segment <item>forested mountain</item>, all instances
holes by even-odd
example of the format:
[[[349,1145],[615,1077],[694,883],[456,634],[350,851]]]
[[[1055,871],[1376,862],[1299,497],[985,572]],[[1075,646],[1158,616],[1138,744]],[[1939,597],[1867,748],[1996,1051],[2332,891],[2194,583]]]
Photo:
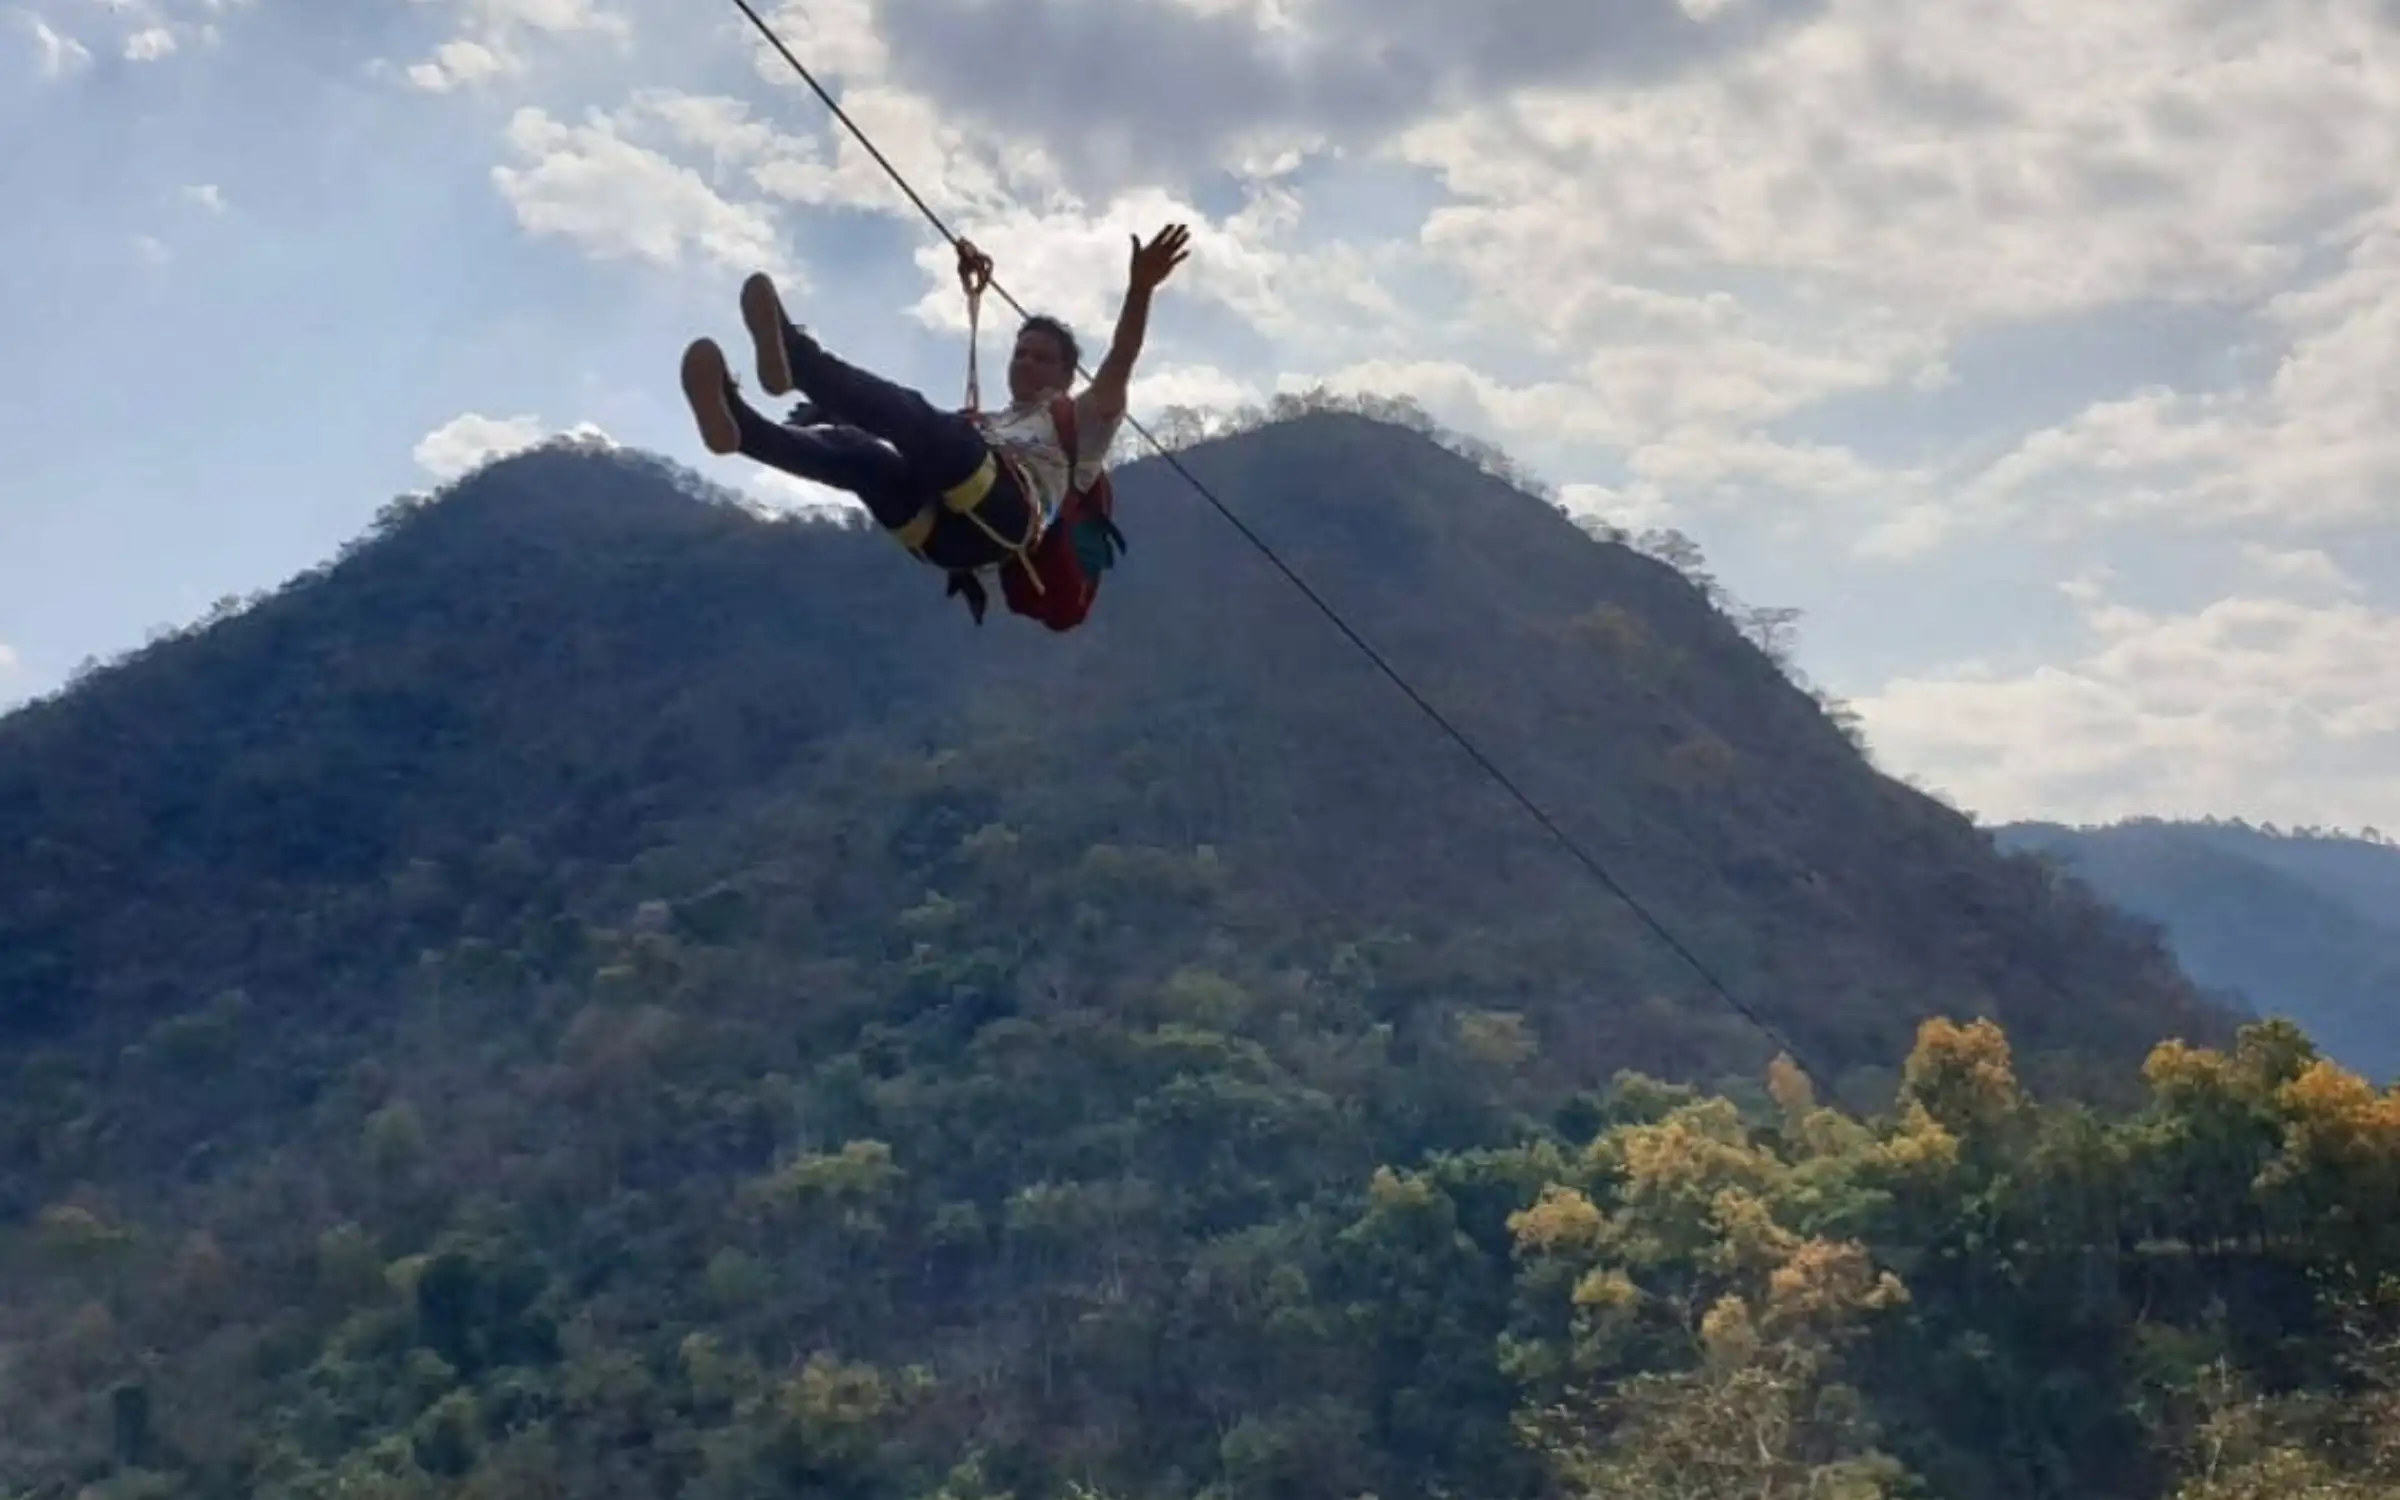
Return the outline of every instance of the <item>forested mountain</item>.
[[[1803,1078],[1160,464],[1119,474],[1129,552],[1086,631],[1058,639],[1001,616],[980,631],[883,537],[761,517],[656,460],[561,446],[508,459],[385,517],[343,558],[0,721],[0,1494],[53,1496],[591,1496],[1238,1500],[1639,1495],[2058,1497],[2295,1493],[2316,1471],[2373,1475],[2375,1398],[2323,1411],[2302,1398],[2376,1375],[2395,1112],[2279,1030],[2234,1037],[2143,928],[1866,763],[1837,718],[1771,659],[1782,617],[1732,614],[1677,539],[1601,537],[1408,425],[1316,410],[1191,445],[1180,456],[1818,1071]]]
[[[2317,830],[2283,830],[2238,822],[2137,819],[2094,828],[2030,823],[1999,828],[2002,847],[2052,856],[2112,901],[2158,925],[2188,974],[2251,1009],[2294,1018],[2331,1056],[2379,1081],[2400,1077],[2400,850],[2373,829],[2356,836]]]
[[[484,870],[503,864],[584,920],[621,919],[588,883],[694,841],[754,843],[786,817],[838,818],[841,845],[793,829],[780,855],[878,913],[894,890],[921,897],[927,856],[986,823],[1017,826],[1036,868],[1059,867],[1102,841],[1219,860],[1240,900],[1362,940],[1403,935],[1430,982],[1510,995],[1539,1013],[1565,1067],[1755,1068],[1760,1041],[1173,473],[1139,463],[1119,476],[1131,548],[1094,626],[1063,640],[998,615],[982,631],[883,538],[829,525],[778,524],[703,498],[648,459],[554,447],[492,466],[425,507],[396,506],[353,556],[0,723],[0,887],[22,893],[0,916],[0,1027],[44,1041],[102,1024],[110,1043],[237,983],[262,1007],[297,1002],[321,1029],[384,1014],[376,984],[482,912]],[[2008,860],[1965,817],[1871,769],[1837,723],[1675,565],[1581,532],[1553,507],[1397,425],[1323,411],[1187,449],[1181,459],[1732,987],[1814,1057],[1887,1069],[1927,1013],[1991,1013],[2027,1052],[2135,1057],[2160,1034],[2210,1024],[2149,935]],[[605,894],[688,896],[700,873],[620,878]],[[729,859],[706,878],[755,879]]]

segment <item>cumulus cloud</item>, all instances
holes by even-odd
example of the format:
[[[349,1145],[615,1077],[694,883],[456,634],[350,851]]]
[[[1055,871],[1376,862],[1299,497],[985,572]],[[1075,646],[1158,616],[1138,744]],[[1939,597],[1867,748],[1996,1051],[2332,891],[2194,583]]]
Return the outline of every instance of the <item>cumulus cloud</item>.
[[[405,76],[416,88],[435,93],[451,92],[528,71],[532,44],[581,34],[625,44],[633,33],[628,17],[588,0],[413,0],[416,5],[438,5],[450,13],[457,30],[428,57],[406,68]]]
[[[759,507],[762,513],[787,517],[856,517],[867,515],[861,502],[846,492],[804,481],[786,473],[760,465],[748,465],[739,482],[742,489]]]
[[[1598,6],[1576,0],[1497,0],[1477,8],[1435,0],[1324,0],[1286,5],[1140,0],[1102,6],[1075,0],[1026,0],[1006,6],[962,6],[951,0],[874,0],[892,81],[943,103],[950,116],[1030,138],[1086,176],[1110,180],[1214,166],[1262,136],[1329,136],[1362,146],[1444,104],[1529,87],[1656,82],[1760,43],[1822,12],[1824,0],[1630,0]],[[1027,89],[1022,79],[1062,79],[1058,89]]]
[[[429,57],[408,67],[406,76],[413,85],[428,92],[445,93],[469,87],[519,69],[522,65],[483,43],[464,37],[449,39],[437,46]]]
[[[1121,304],[1133,245],[1173,221],[1190,228],[1190,256],[1171,284],[1178,302],[1212,303],[1234,312],[1261,332],[1296,326],[1313,315],[1313,336],[1389,306],[1369,278],[1341,287],[1322,264],[1312,269],[1235,214],[1215,219],[1178,195],[1146,189],[1098,205],[1069,200],[1044,211],[1005,209],[973,220],[968,228],[977,246],[993,257],[1001,283],[1022,301],[1090,331],[1086,343],[1102,344]],[[931,326],[963,330],[966,318],[950,250],[937,240],[922,244],[914,257],[928,277],[928,290],[913,312]],[[1309,301],[1313,291],[1325,292],[1322,301]]]
[[[2243,558],[2267,583],[2312,590],[2339,596],[2355,596],[2364,592],[2364,585],[2321,549],[2280,550],[2254,542],[2243,545]]]
[[[1427,220],[1422,246],[1466,283],[1471,315],[1568,364],[1593,428],[1638,471],[1688,474],[1694,450],[1787,450],[1755,482],[1723,491],[1728,505],[1813,500],[1833,511],[1872,491],[1883,513],[1857,508],[1858,545],[1897,558],[2039,509],[2079,527],[2094,517],[2362,517],[2395,494],[2392,386],[2374,374],[2400,316],[2389,237],[2390,161],[2400,157],[2400,33],[2378,26],[2364,0],[2196,8],[2150,0],[1925,11],[1890,0],[1836,0],[1811,24],[1649,89],[1530,90],[1429,116],[1400,134],[1401,155],[1438,176],[1452,198]],[[1794,436],[1829,399],[1906,401],[1954,381],[1962,340],[2134,304],[2254,309],[2262,349],[2282,349],[2283,367],[2260,388],[2121,390],[2009,453],[1976,447],[1901,463],[1862,449],[1829,464]],[[1988,405],[2001,422],[2018,392],[1994,391]]]
[[[1056,180],[1037,158],[995,153],[918,95],[876,84],[856,84],[844,93],[843,110],[875,143],[878,152],[928,201],[942,205],[945,217],[976,216],[1008,211],[1016,200],[1055,189]],[[819,206],[864,207],[896,212],[916,211],[872,155],[845,128],[834,135],[830,158],[809,141],[779,136],[777,154],[759,164],[758,182],[789,201]]]
[[[1264,395],[1255,383],[1213,364],[1164,364],[1144,371],[1133,400],[1134,414],[1146,423],[1159,412],[1178,407],[1199,410],[1223,410],[1264,400]]]
[[[469,411],[453,419],[423,436],[412,450],[412,458],[438,481],[447,483],[491,460],[536,446],[559,435],[605,445],[613,442],[603,430],[588,422],[556,430],[536,415],[522,414],[499,418]]]
[[[1413,397],[1433,418],[1455,429],[1491,433],[1503,440],[1536,436],[1595,439],[1607,436],[1606,414],[1594,409],[1585,390],[1571,383],[1554,381],[1518,386],[1496,379],[1475,366],[1454,360],[1422,358],[1362,360],[1330,371],[1322,379],[1329,389],[1345,392],[1359,391]]]
[[[782,0],[779,4],[757,6],[775,33],[823,81],[835,82],[879,79],[888,69],[890,56],[880,28],[875,0]],[[743,34],[750,44],[759,78],[786,87],[803,87],[782,56],[746,26]]]
[[[772,209],[762,202],[737,202],[724,197],[696,171],[626,137],[612,117],[598,114],[582,126],[563,122],[530,105],[517,110],[507,129],[508,145],[524,165],[494,167],[493,180],[522,227],[533,234],[565,237],[599,258],[632,259],[675,268],[695,257],[740,270],[766,268],[801,292],[808,283],[786,254]]]
[[[2143,295],[2216,297],[2263,292],[2301,260],[2294,221],[2348,191],[2383,195],[2400,122],[2391,44],[2354,3],[2280,6],[2286,26],[2261,28],[2260,7],[2194,7],[2130,0],[2096,9],[2064,0],[1930,11],[1889,0],[1840,0],[1819,25],[1672,86],[1638,92],[1577,91],[1495,101],[1427,121],[1404,138],[1408,156],[1438,171],[1465,202],[1435,219],[1440,240],[1487,271],[1490,294],[1548,306],[1556,289],[1618,277],[1698,273],[1739,300],[1718,305],[1718,320],[1742,310],[1760,325],[1848,330],[1900,371],[1921,356],[1924,336],[1997,318],[2045,315]],[[1774,278],[1737,282],[1737,268]]]
[[[185,200],[211,214],[221,214],[227,211],[228,205],[219,187],[211,182],[186,186],[181,192]]]
[[[949,123],[922,97],[876,84],[857,84],[843,97],[844,108],[917,191],[994,258],[1007,292],[1086,331],[1086,343],[1103,344],[1122,297],[1132,242],[1173,221],[1192,226],[1192,254],[1173,283],[1177,300],[1217,304],[1298,357],[1391,342],[1413,319],[1381,277],[1398,252],[1344,243],[1288,244],[1299,207],[1289,190],[1272,181],[1251,186],[1244,201],[1212,216],[1182,195],[1150,187],[1091,201],[1067,189],[1056,164],[1038,152],[984,140]],[[569,216],[594,250],[629,254],[638,232],[647,258],[666,264],[676,225],[705,222],[717,228],[718,259],[739,267],[773,263],[763,242],[779,210],[862,209],[916,224],[917,211],[874,158],[844,130],[805,135],[779,128],[738,97],[652,88],[571,128],[536,110],[522,111],[510,135],[522,155],[546,155],[558,196],[589,195],[590,211],[545,215],[561,233]],[[963,332],[965,315],[949,246],[928,232],[913,251],[927,288],[911,313],[928,326]],[[513,173],[503,185],[517,200],[541,196]]]
[[[2400,613],[2351,600],[2316,604],[2265,594],[2233,595],[2185,614],[2150,612],[2115,600],[2102,576],[2073,589],[2084,629],[2080,652],[2064,660],[2008,667],[1977,661],[1897,678],[1855,704],[1884,758],[1910,767],[1987,819],[2035,816],[2100,821],[2139,812],[2163,815],[2240,814],[2279,821],[2387,824],[2400,816]]]
[[[705,155],[712,181],[739,179],[785,203],[913,214],[917,211],[891,181],[886,169],[846,131],[834,132],[830,150],[818,134],[787,133],[754,112],[749,101],[722,94],[700,95],[663,87],[640,90],[625,106],[597,117],[615,134],[652,143],[658,151]],[[1014,195],[1049,184],[1022,172],[1009,176],[982,144],[942,122],[933,107],[915,96],[870,84],[852,86],[843,101],[844,111],[875,141],[877,149],[922,195],[954,214],[1007,209]]]
[[[2198,393],[2155,387],[2094,404],[2066,422],[2033,433],[1976,478],[1961,497],[1968,513],[1989,523],[2033,515],[2169,524],[2266,523],[2288,530],[2400,517],[2400,386],[2391,379],[2393,350],[2400,345],[2400,192],[2353,230],[2336,269],[2268,299],[2261,318],[2280,355],[2271,375],[2256,386]]]
[[[1557,487],[1558,504],[1571,516],[1599,521],[1632,532],[1676,526],[1681,517],[1671,500],[1654,487],[1622,488],[1590,482],[1573,482]]]
[[[1023,216],[1023,201],[1072,202],[1054,165],[1038,154],[977,136],[946,121],[934,103],[909,92],[866,80],[853,82],[842,95],[843,112],[874,141],[881,163],[846,129],[827,123],[807,132],[782,129],[741,98],[655,87],[640,90],[624,106],[593,117],[614,135],[648,144],[661,153],[705,156],[711,182],[740,182],[783,203],[810,208],[857,209],[913,218],[919,211],[890,179],[895,168],[920,196],[938,205],[945,218],[974,222],[979,239],[989,239],[989,222]],[[949,261],[942,260],[942,279],[949,280]]]
[[[20,667],[21,659],[16,650],[6,642],[0,640],[0,679],[4,679],[16,673]]]

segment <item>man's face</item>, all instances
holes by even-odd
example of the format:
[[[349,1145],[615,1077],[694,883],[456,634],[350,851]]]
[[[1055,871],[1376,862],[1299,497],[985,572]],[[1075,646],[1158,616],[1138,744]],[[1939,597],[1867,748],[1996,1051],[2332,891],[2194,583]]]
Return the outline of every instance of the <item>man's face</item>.
[[[1015,342],[1008,373],[1012,398],[1021,402],[1031,401],[1046,394],[1068,389],[1074,372],[1068,367],[1061,342],[1045,329],[1033,328],[1021,331]]]

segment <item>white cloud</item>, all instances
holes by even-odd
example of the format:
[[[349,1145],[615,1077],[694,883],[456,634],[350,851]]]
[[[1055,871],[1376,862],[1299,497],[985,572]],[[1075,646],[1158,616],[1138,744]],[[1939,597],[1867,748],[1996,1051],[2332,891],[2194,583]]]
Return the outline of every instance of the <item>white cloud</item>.
[[[1006,292],[1085,331],[1087,343],[1104,342],[1122,295],[1132,235],[1149,236],[1171,221],[1192,227],[1191,255],[1174,282],[1176,298],[1220,303],[1277,343],[1286,357],[1338,356],[1365,343],[1389,348],[1398,331],[1421,322],[1379,279],[1386,262],[1411,258],[1405,247],[1317,243],[1302,254],[1278,244],[1298,226],[1302,204],[1273,177],[1291,169],[1287,160],[1248,186],[1248,200],[1222,218],[1204,214],[1184,195],[1150,187],[1096,203],[1076,193],[1048,154],[1007,136],[947,124],[941,103],[879,80],[887,55],[860,0],[838,0],[830,7],[776,17],[786,39],[822,75],[850,72],[841,95],[842,110],[875,143],[873,153],[811,98],[797,106],[811,126],[804,134],[781,128],[740,98],[655,88],[638,91],[624,107],[591,116],[594,128],[679,165],[683,157],[720,193],[744,183],[801,210],[850,209],[883,214],[922,232],[914,255],[928,286],[913,315],[931,327],[964,331],[965,316],[950,248],[931,231],[884,163],[993,259]],[[760,43],[766,76],[797,87],[786,66]]]
[[[412,450],[412,459],[437,479],[447,483],[490,459],[537,445],[547,432],[539,417],[528,415],[495,418],[478,413],[464,413],[425,435]]]
[[[730,202],[694,170],[625,137],[612,117],[596,114],[583,126],[565,124],[537,107],[517,110],[507,129],[508,144],[527,165],[494,167],[492,179],[528,233],[566,237],[599,259],[635,259],[664,267],[679,267],[693,255],[736,270],[766,269],[801,293],[807,281],[787,255],[773,213],[765,204]]]
[[[1294,245],[1286,195],[1273,186],[1254,187],[1252,201],[1222,218],[1206,214],[1184,196],[1147,188],[1095,205],[1062,192],[1050,194],[1040,211],[1007,205],[965,217],[963,231],[994,260],[998,282],[1029,307],[1059,315],[1080,330],[1096,361],[1118,314],[1135,239],[1147,240],[1170,222],[1189,226],[1189,256],[1169,285],[1175,304],[1221,307],[1274,345],[1279,364],[1294,365],[1389,357],[1414,333],[1429,332],[1430,319],[1401,302],[1384,280],[1385,264],[1401,251],[1341,243]],[[963,330],[965,314],[950,249],[929,237],[914,256],[929,285],[913,313],[929,326]],[[1154,322],[1169,337],[1174,325]]]
[[[181,191],[185,200],[212,214],[222,214],[227,211],[228,205],[219,187],[212,183],[188,185]]]
[[[2141,811],[2161,815],[2239,814],[2280,821],[2388,824],[2400,816],[2400,614],[2350,600],[2322,605],[2258,595],[2225,597],[2189,614],[2155,614],[2111,599],[2100,579],[2075,588],[2085,635],[2079,656],[2007,669],[1979,661],[1901,677],[1855,703],[1885,763],[1910,768],[1989,820],[2029,816],[2101,821]]]
[[[1009,212],[1015,200],[1056,184],[1041,158],[1028,154],[1013,159],[989,153],[988,142],[943,121],[937,104],[906,91],[870,83],[853,83],[842,95],[843,110],[917,192],[951,218]],[[798,203],[916,213],[914,207],[874,156],[845,128],[835,128],[830,161],[812,138],[778,136],[778,155],[759,164],[757,182],[780,197]]]
[[[867,513],[856,497],[843,491],[809,482],[770,467],[754,464],[747,467],[740,480],[741,486],[767,513],[784,516],[862,516]]]
[[[812,71],[824,82],[880,80],[890,65],[889,50],[877,29],[874,0],[785,0],[781,5],[759,7],[769,25],[795,55],[807,61]],[[759,78],[779,86],[806,89],[787,62],[742,19],[743,35],[751,48]]]
[[[26,14],[22,16],[33,35],[41,77],[52,79],[62,78],[78,72],[90,65],[93,57],[88,47],[73,37],[55,29],[38,16]]]
[[[2344,596],[2355,596],[2364,592],[2363,585],[2328,554],[2318,549],[2278,550],[2252,541],[2243,545],[2243,559],[2270,582],[2297,586]]]
[[[19,670],[21,662],[18,652],[6,642],[0,642],[0,679],[14,674]]]
[[[430,58],[410,66],[405,73],[410,82],[422,90],[439,93],[472,86],[514,70],[512,64],[499,53],[482,43],[464,38],[455,38],[440,44]]]
[[[1654,486],[1624,489],[1588,482],[1571,482],[1557,487],[1558,504],[1571,516],[1594,518],[1631,532],[1676,526],[1681,516],[1670,499]]]
[[[1537,436],[1589,440],[1606,434],[1606,418],[1590,409],[1588,392],[1568,382],[1552,381],[1530,386],[1510,386],[1473,366],[1450,358],[1368,359],[1331,370],[1321,377],[1290,375],[1283,382],[1286,389],[1300,389],[1319,381],[1336,392],[1360,391],[1415,398],[1434,419],[1455,430],[1492,433],[1500,440]]]
[[[2400,385],[2391,378],[2393,350],[2400,345],[2400,190],[2375,213],[2344,227],[2338,268],[2267,300],[2262,316],[2280,355],[2272,375],[2258,386],[2196,394],[2156,387],[2095,404],[2065,423],[2032,433],[1961,494],[1966,518],[1989,526],[2032,516],[2079,525],[2083,518],[2189,525],[2268,523],[2289,530],[2400,518]]]
[[[442,94],[529,71],[531,64],[526,48],[530,39],[585,35],[611,40],[622,46],[629,44],[633,30],[626,16],[586,0],[412,0],[417,5],[438,4],[455,13],[459,31],[434,49],[433,55],[405,69],[407,80],[421,90]]]
[[[412,459],[438,480],[445,483],[456,479],[488,461],[536,446],[558,435],[606,446],[614,446],[613,440],[595,424],[579,423],[564,429],[554,429],[529,413],[500,418],[466,412],[426,434],[412,449]]]
[[[1080,331],[1092,364],[1101,354],[1122,298],[1132,241],[1175,221],[1192,227],[1191,256],[1175,277],[1175,298],[1219,303],[1299,357],[1390,340],[1412,315],[1380,282],[1375,252],[1348,245],[1315,245],[1302,252],[1277,243],[1298,221],[1298,202],[1274,184],[1257,185],[1247,203],[1216,220],[1182,197],[1150,188],[1095,206],[1068,192],[1052,163],[1035,151],[942,124],[939,108],[914,94],[870,83],[852,83],[842,105],[915,189],[994,260],[1001,286],[1025,305],[1063,317]],[[738,98],[647,88],[615,111],[593,112],[583,127],[566,127],[539,110],[521,110],[510,136],[521,155],[546,154],[556,198],[589,197],[589,209],[519,210],[521,221],[565,231],[570,220],[589,246],[674,264],[682,225],[710,225],[716,260],[739,269],[774,265],[768,245],[774,222],[769,204],[729,196],[744,186],[801,209],[865,209],[923,229],[913,253],[928,288],[912,312],[925,325],[963,333],[966,315],[950,247],[921,224],[917,210],[865,148],[840,128],[804,136],[776,128]],[[519,200],[539,196],[524,176],[503,170],[503,188]],[[996,296],[986,305],[991,320],[1008,319],[1006,303]]]
[[[2400,35],[2364,0],[2275,0],[2200,8],[2175,0],[2053,1],[1929,10],[1892,0],[1833,0],[1820,21],[1720,66],[1640,90],[1525,90],[1424,121],[1401,137],[1398,156],[1438,174],[1457,200],[1431,214],[1421,246],[1470,288],[1463,314],[1564,365],[1582,430],[1638,474],[1708,482],[1725,511],[1800,500],[1856,522],[1858,550],[1897,559],[2037,510],[2062,530],[2129,517],[2354,519],[2386,513],[2400,492],[2400,399],[2384,371],[2400,325],[2400,270],[2390,209],[2400,148]],[[2284,366],[2258,390],[2125,392],[2007,456],[1962,449],[1928,462],[1809,447],[1760,430],[1832,398],[1941,388],[1963,337],[2142,301],[2256,307]],[[2340,269],[2297,294],[2291,279],[2329,256]]]
[[[1420,127],[1406,153],[1444,172],[1471,203],[1436,219],[1437,236],[1484,276],[1488,294],[1527,311],[1549,311],[1559,288],[1614,274],[1697,274],[1732,290],[1750,272],[1746,303],[1784,311],[1829,340],[1869,315],[1872,335],[1906,351],[1914,334],[2094,306],[2129,296],[2264,292],[2297,258],[2285,235],[2294,218],[2343,188],[2381,188],[2400,135],[2393,42],[2365,0],[2295,0],[2203,9],[2173,0],[2124,0],[2096,8],[2071,0],[1927,10],[1895,0],[1836,0],[1820,23],[1726,66],[1653,91],[1519,96]]]
[[[1153,416],[1171,407],[1222,410],[1265,399],[1257,385],[1216,365],[1166,363],[1143,368],[1133,386],[1132,399],[1135,414],[1147,424]]]
[[[154,267],[163,267],[171,262],[173,255],[171,247],[155,236],[144,234],[135,236],[132,243],[136,254],[144,263]]]
[[[629,109],[619,113],[618,122],[657,123],[675,144],[709,152],[714,169],[721,174],[734,165],[748,165],[786,153],[808,151],[810,143],[786,136],[762,119],[754,118],[746,101],[726,95],[698,95],[672,90],[652,90],[638,95]]]
[[[164,26],[149,26],[134,33],[125,41],[123,54],[126,59],[134,61],[152,61],[162,59],[174,53],[178,48],[178,39],[172,30]]]

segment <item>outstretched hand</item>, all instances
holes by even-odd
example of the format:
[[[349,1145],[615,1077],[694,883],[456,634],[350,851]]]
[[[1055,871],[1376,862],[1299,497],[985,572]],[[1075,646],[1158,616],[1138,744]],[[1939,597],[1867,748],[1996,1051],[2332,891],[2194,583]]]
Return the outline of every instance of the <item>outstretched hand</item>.
[[[1138,236],[1128,236],[1133,242],[1129,279],[1134,289],[1151,291],[1164,282],[1171,273],[1188,255],[1188,229],[1183,224],[1172,224],[1163,229],[1147,244],[1140,243]]]

